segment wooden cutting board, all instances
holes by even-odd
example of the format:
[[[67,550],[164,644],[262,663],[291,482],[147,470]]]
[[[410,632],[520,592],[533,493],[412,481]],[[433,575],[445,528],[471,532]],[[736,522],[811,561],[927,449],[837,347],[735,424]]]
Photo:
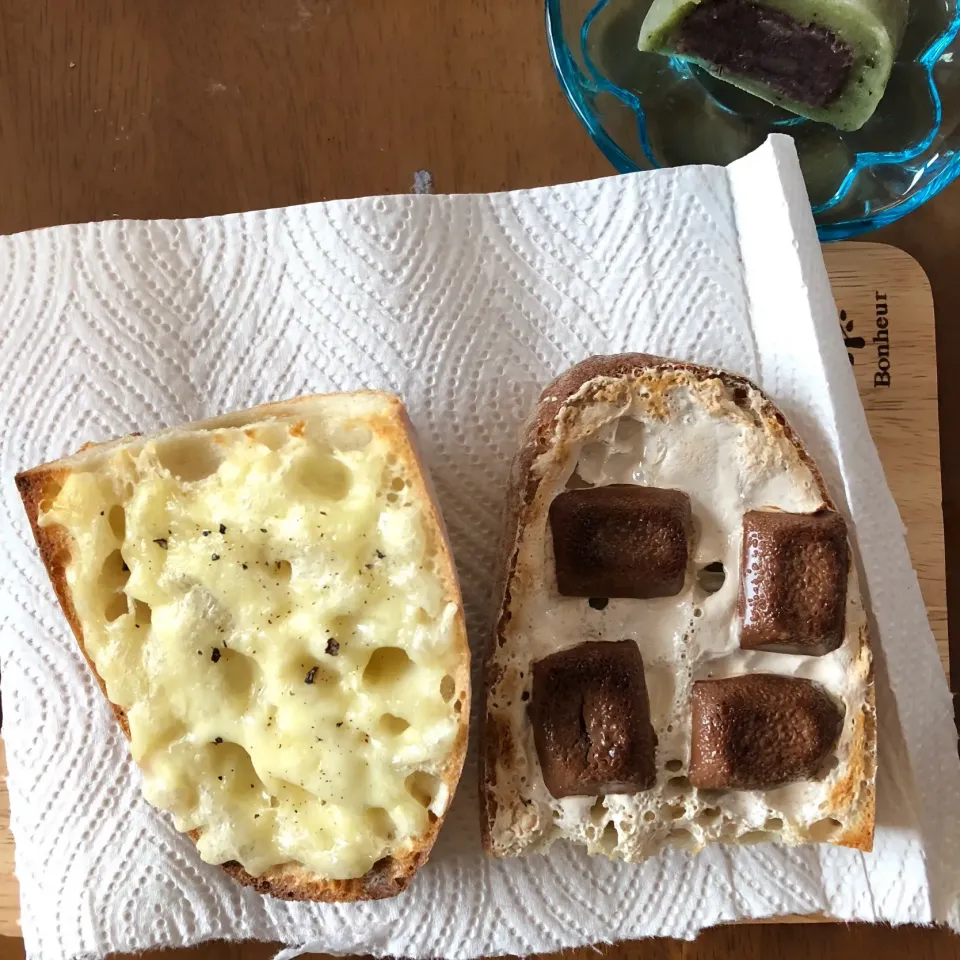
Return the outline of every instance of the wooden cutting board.
[[[949,672],[940,471],[934,316],[931,290],[922,269],[912,258],[893,247],[878,244],[844,243],[823,248],[838,307],[838,336],[844,336],[869,424],[906,529],[907,543],[917,572],[944,667]],[[13,841],[9,831],[9,806],[5,783],[0,784],[0,936],[19,936],[19,901],[15,877]],[[6,773],[0,742],[0,772]]]
[[[941,489],[936,354],[933,301],[929,284],[920,264],[898,249],[887,245],[851,242],[824,246],[824,254],[839,312],[838,325],[842,330],[871,432],[905,528],[907,544],[917,574],[944,668],[950,677]]]

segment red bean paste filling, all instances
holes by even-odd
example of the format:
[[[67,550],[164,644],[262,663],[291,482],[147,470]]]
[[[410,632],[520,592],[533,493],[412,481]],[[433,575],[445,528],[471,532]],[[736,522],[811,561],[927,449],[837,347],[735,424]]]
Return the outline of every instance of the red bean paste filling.
[[[747,0],[707,0],[700,4],[683,20],[676,37],[676,46],[680,53],[695,57],[718,68],[747,79],[761,82],[785,97],[811,107],[827,107],[840,96],[848,82],[854,58],[850,46],[830,30],[815,24],[801,22],[788,14]]]

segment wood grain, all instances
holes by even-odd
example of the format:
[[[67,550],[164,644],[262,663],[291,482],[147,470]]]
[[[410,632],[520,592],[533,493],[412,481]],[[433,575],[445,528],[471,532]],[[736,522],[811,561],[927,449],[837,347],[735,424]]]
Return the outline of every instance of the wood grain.
[[[551,956],[557,960],[812,960],[858,960],[867,956],[873,960],[891,960],[908,957],[912,960],[956,960],[960,946],[960,939],[944,931],[911,927],[895,928],[857,924],[846,926],[803,925],[756,927],[722,927],[706,931],[693,943],[665,939],[630,942],[606,947],[569,950]],[[258,943],[232,944],[217,942],[191,949],[149,952],[135,955],[111,955],[111,960],[272,960],[281,945]],[[26,960],[22,940],[0,937],[0,956],[5,960]],[[325,960],[335,960],[318,954]]]
[[[19,931],[19,891],[14,871],[14,845],[10,827],[10,818],[9,797],[4,780],[0,788],[0,935],[17,935]],[[0,776],[6,777],[6,766],[3,740],[0,738]],[[6,956],[0,951],[0,957]]]
[[[0,233],[56,224],[113,218],[194,216],[380,192],[407,192],[416,169],[430,170],[438,191],[460,192],[504,189],[589,178],[611,172],[563,99],[549,63],[544,39],[542,0],[402,0],[203,0],[2,0],[0,12]],[[907,954],[938,959],[959,955],[958,941],[943,932],[807,926],[711,930],[692,945],[657,942],[621,945],[601,952],[612,958],[762,958],[768,960],[869,955],[881,960]],[[949,425],[960,411],[960,322],[960,283],[960,183],[902,222],[875,236],[915,255],[930,277],[936,304],[941,416]],[[945,430],[942,457],[949,593],[956,608],[960,557],[960,448]],[[267,945],[212,945],[197,951],[162,955],[256,960],[272,955]],[[936,628],[943,607],[927,584],[923,585]],[[0,957],[20,958],[22,945],[0,938]],[[913,549],[923,530],[905,516]],[[12,852],[0,836],[0,873]],[[923,381],[925,367],[919,363],[913,377]],[[951,660],[960,681],[959,654]]]
[[[907,543],[917,574],[945,671],[950,672],[940,473],[940,446],[937,405],[936,349],[931,289],[922,268],[913,258],[892,246],[870,243],[843,243],[823,247],[848,352],[870,428],[905,528]],[[881,368],[880,344],[887,345],[885,370]]]
[[[960,445],[953,442],[952,426],[960,413],[960,377],[956,374],[960,366],[960,285],[957,281],[957,265],[960,261],[960,180],[932,201],[903,220],[870,237],[898,247],[911,255],[922,265],[932,288],[936,319],[938,405],[940,421],[946,427],[941,434],[940,454],[948,610],[960,611]],[[951,687],[955,695],[955,710],[960,690],[960,633],[955,626],[950,635],[951,659]]]

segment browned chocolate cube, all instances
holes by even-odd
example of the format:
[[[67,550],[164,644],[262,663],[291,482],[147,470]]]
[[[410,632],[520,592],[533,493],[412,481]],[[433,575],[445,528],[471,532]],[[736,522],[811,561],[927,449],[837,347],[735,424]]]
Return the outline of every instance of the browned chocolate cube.
[[[692,693],[692,735],[689,780],[693,786],[703,789],[769,789],[791,782],[813,778],[836,745],[843,723],[843,711],[818,685],[809,680],[757,673],[725,679],[696,681]]]
[[[688,541],[692,524],[690,498],[680,491],[625,484],[568,490],[556,497],[550,506],[549,517],[553,541],[558,591],[565,596],[644,599],[676,595],[683,587],[688,555]]]
[[[586,642],[535,662],[529,713],[545,785],[554,797],[616,793],[635,793],[652,788],[656,781],[656,737],[651,725],[642,658],[636,643],[630,639],[616,642]]]
[[[741,619],[740,646],[745,649],[818,656],[836,649],[843,642],[849,554],[845,520],[832,510],[812,514],[798,514],[772,511],[749,511],[744,515],[739,608]]]

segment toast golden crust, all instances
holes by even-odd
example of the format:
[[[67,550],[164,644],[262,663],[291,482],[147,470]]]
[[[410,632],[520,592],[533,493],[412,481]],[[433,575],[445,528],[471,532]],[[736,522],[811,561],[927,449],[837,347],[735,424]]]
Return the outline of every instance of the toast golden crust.
[[[129,739],[130,733],[124,709],[109,701],[104,682],[87,652],[83,638],[83,630],[66,579],[66,570],[71,558],[72,541],[64,528],[58,526],[40,527],[39,520],[41,505],[55,496],[68,472],[55,467],[40,467],[17,475],[15,479],[42,561],[68,623],[78,643],[79,648],[104,696],[107,700],[125,736]],[[92,444],[85,444],[82,449],[88,449]]]
[[[535,469],[538,459],[549,451],[561,415],[567,410],[595,403],[597,393],[583,389],[592,381],[630,381],[653,371],[690,373],[697,381],[719,380],[735,399],[753,393],[762,397],[761,416],[777,425],[812,475],[825,506],[836,509],[822,475],[792,427],[771,400],[749,379],[721,370],[639,353],[590,357],[561,374],[544,389],[535,408],[521,431],[519,446],[511,467],[499,559],[501,608],[487,646],[484,668],[485,703],[490,704],[491,691],[498,685],[503,669],[496,661],[495,652],[505,641],[505,632],[511,616],[511,586],[518,563],[520,538],[533,509],[541,478]],[[828,806],[845,811],[844,829],[829,838],[832,843],[866,851],[872,850],[875,816],[876,732],[873,666],[868,659],[864,709],[855,720],[854,743],[846,776],[833,788]],[[481,839],[486,852],[498,856],[491,834],[497,816],[496,775],[498,758],[512,756],[512,731],[488,707],[482,729],[479,766]],[[866,625],[860,632],[860,647],[870,649]],[[856,569],[851,555],[851,576]]]
[[[359,878],[348,880],[320,880],[296,864],[269,870],[259,877],[251,876],[238,862],[230,861],[220,866],[241,885],[251,887],[259,893],[290,901],[339,902],[385,899],[398,895],[404,891],[417,871],[429,858],[429,846],[421,851],[398,857],[385,858]],[[434,825],[438,831],[441,820]]]
[[[376,432],[389,438],[392,449],[412,480],[414,498],[421,504],[425,534],[434,545],[434,559],[444,595],[455,600],[459,612],[453,625],[460,666],[453,675],[461,719],[455,741],[440,777],[450,793],[443,815],[431,816],[431,824],[408,852],[383,858],[361,877],[337,881],[318,877],[296,862],[273,867],[255,878],[234,860],[220,865],[237,882],[267,896],[296,901],[347,902],[388,898],[403,892],[419,868],[426,863],[454,795],[467,750],[470,703],[469,651],[459,583],[444,523],[428,476],[416,446],[414,430],[402,402],[393,395],[364,391],[357,394],[335,395],[348,402],[351,395],[386,401],[387,415],[377,417]],[[39,525],[41,510],[55,497],[70,471],[59,461],[19,473],[15,479],[44,567],[87,664],[111,708],[126,739],[131,739],[125,709],[109,700],[105,684],[87,650],[82,626],[66,579],[74,545],[69,533],[59,525]],[[325,399],[327,395],[312,395],[264,405],[245,412],[252,422],[289,414],[299,406]],[[124,442],[139,435],[104,444],[83,444],[78,454]],[[184,427],[214,427],[219,421],[235,421],[237,414]],[[196,843],[201,833],[195,829],[187,834]]]

